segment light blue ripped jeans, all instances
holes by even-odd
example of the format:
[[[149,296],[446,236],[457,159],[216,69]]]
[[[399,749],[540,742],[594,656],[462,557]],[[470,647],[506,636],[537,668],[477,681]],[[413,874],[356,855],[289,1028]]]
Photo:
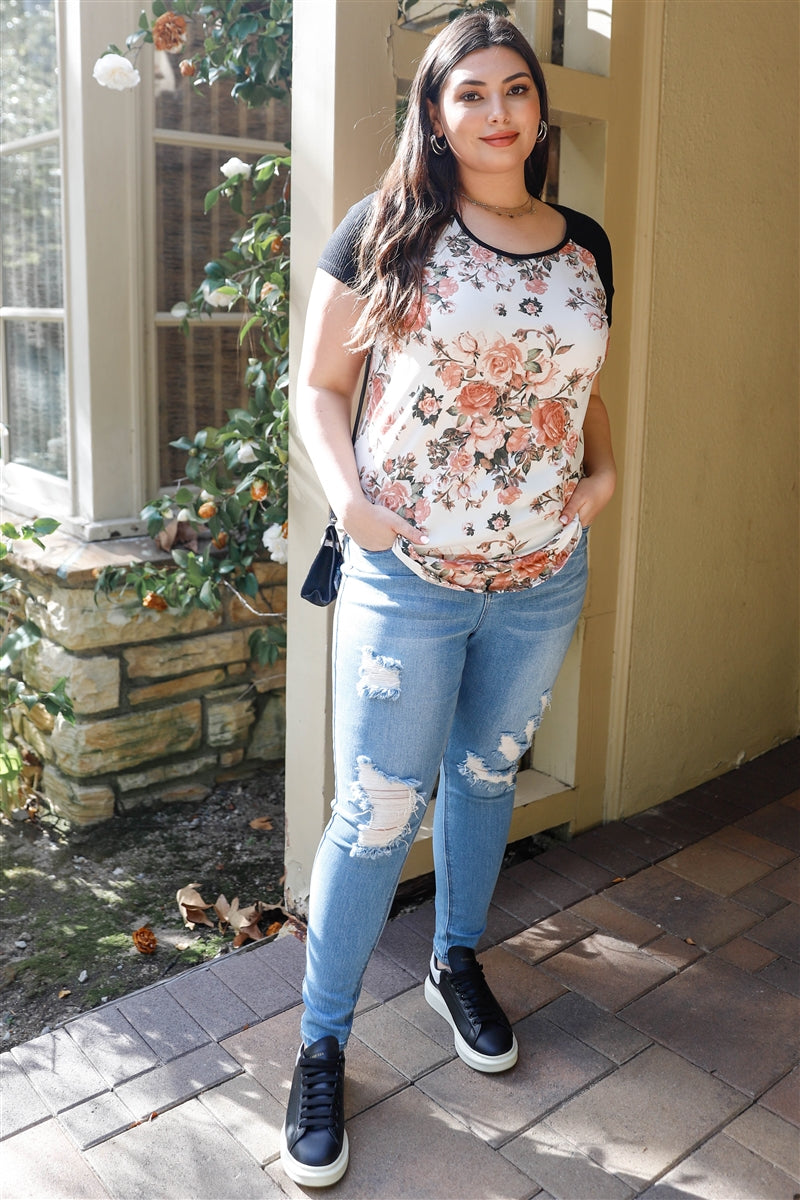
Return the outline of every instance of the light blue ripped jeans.
[[[436,909],[435,954],[444,961],[451,946],[475,947],[482,934],[508,837],[518,760],[530,744],[572,636],[584,599],[587,569],[585,536],[559,574],[526,591],[486,594],[450,589],[420,579],[390,551],[368,553],[348,541],[334,627],[334,748],[336,795],[333,811],[316,856],[311,882],[302,1037],[306,1046],[329,1034],[346,1045],[366,965],[383,929],[406,856],[439,776],[434,817]]]

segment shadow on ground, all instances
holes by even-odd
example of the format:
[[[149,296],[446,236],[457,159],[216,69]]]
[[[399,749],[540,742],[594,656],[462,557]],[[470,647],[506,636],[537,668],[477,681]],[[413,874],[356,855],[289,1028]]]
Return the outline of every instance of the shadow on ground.
[[[204,900],[212,905],[221,892],[231,901],[238,896],[243,907],[261,900],[266,906],[281,905],[284,850],[284,782],[282,765],[268,766],[254,778],[220,784],[201,805],[180,805],[156,812],[141,811],[70,835],[52,819],[0,823],[0,1049],[11,1048],[108,999],[119,997],[230,950],[233,934],[199,926],[193,932],[185,927],[174,898],[178,888],[197,883]],[[142,954],[133,946],[132,932],[147,924],[158,938],[155,954]]]

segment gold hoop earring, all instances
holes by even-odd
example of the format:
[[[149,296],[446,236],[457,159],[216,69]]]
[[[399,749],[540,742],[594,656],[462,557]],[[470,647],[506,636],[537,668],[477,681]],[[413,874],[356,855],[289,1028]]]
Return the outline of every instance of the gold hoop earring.
[[[443,135],[439,140],[435,134],[431,134],[429,141],[433,152],[438,156],[443,156],[450,147]]]
[[[541,118],[539,125],[538,134],[536,139],[537,143],[541,143],[546,139],[549,129],[548,124]]]

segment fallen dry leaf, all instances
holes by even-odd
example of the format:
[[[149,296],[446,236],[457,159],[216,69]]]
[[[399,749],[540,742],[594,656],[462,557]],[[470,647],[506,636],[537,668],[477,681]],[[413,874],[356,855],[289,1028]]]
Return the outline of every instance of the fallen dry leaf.
[[[228,923],[228,915],[231,907],[224,894],[220,894],[215,902],[214,907],[216,913],[219,919],[221,932],[224,925]]]
[[[192,930],[196,924],[205,924],[213,929],[213,922],[209,920],[204,910],[211,907],[202,898],[197,889],[198,883],[187,885],[177,891],[176,898],[184,922]]]
[[[157,940],[155,935],[149,927],[145,925],[136,930],[132,934],[132,939],[135,947],[141,954],[151,954],[155,953],[157,946]]]
[[[696,944],[695,940],[690,937],[685,938],[685,943],[692,946],[696,945]]]
[[[261,831],[269,831],[273,830],[273,822],[267,817],[259,817],[250,821],[249,824],[250,828]]]
[[[258,922],[263,908],[259,903],[240,910],[238,896],[231,903],[227,919],[231,927],[236,931],[233,944],[236,949],[248,940],[259,940],[263,937]]]
[[[267,928],[264,936],[269,937],[276,936],[282,927],[282,922],[276,921],[270,924]]]
[[[58,998],[63,999],[71,995],[71,990],[66,988],[62,988],[58,993]]]
[[[194,552],[198,550],[198,539],[197,532],[190,522],[180,522],[174,517],[165,522],[163,529],[156,534],[154,540],[160,549],[169,552],[175,545],[184,546]]]

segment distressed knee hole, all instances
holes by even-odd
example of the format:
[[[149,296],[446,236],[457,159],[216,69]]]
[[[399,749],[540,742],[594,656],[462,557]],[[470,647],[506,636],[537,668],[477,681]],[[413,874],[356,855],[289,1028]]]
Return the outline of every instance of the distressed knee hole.
[[[368,819],[358,825],[358,840],[351,850],[351,856],[376,856],[390,853],[407,838],[411,830],[411,822],[419,807],[424,801],[418,790],[420,784],[414,780],[404,780],[386,775],[377,770],[370,760],[363,756],[358,758],[358,778],[354,789],[357,806]]]
[[[523,732],[519,735],[505,732],[500,736],[497,753],[502,765],[496,768],[491,767],[485,759],[472,751],[468,752],[464,761],[459,768],[460,773],[474,783],[479,783],[491,786],[512,786],[515,779],[519,760],[528,748],[550,702],[550,692],[545,692],[541,698],[539,712],[529,719]]]
[[[367,698],[396,700],[400,695],[400,678],[402,665],[400,660],[378,654],[370,647],[363,647],[357,689],[358,694]]]

